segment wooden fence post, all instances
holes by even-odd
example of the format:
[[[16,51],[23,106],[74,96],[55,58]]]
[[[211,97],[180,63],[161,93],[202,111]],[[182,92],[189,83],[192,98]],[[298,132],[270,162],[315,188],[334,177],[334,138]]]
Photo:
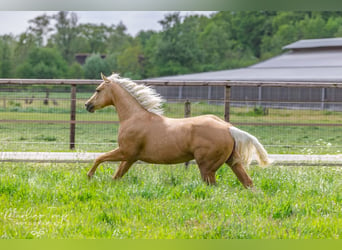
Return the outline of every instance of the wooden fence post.
[[[187,99],[184,104],[184,117],[186,118],[191,116],[191,102]],[[185,166],[187,170],[188,167],[190,162],[185,162]]]
[[[70,148],[71,150],[75,149],[75,135],[76,111],[76,86],[78,86],[74,84],[72,85],[71,86],[71,100],[70,117]]]
[[[228,86],[225,86],[224,104],[224,117],[225,121],[229,122],[230,118],[230,99],[231,91],[231,87],[227,85]]]
[[[184,104],[184,117],[187,118],[185,117],[190,117],[191,115],[191,102],[187,99],[185,103]]]

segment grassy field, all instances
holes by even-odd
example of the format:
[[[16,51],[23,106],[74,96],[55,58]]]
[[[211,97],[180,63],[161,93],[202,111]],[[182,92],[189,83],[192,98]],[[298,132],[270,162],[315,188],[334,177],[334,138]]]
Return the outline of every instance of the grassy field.
[[[0,239],[187,239],[342,239],[342,167],[308,166],[274,166],[264,169],[254,166],[248,170],[255,184],[255,191],[244,189],[230,169],[226,166],[221,167],[217,174],[217,186],[207,186],[201,180],[197,167],[191,164],[188,170],[182,165],[167,166],[163,165],[137,164],[119,181],[113,182],[111,178],[118,164],[105,164],[100,167],[92,180],[88,182],[86,175],[91,164],[74,164],[10,163],[1,162],[0,171]],[[230,115],[232,124],[247,123],[282,123],[277,126],[265,126],[243,125],[237,126],[256,136],[270,153],[321,154],[341,154],[342,138],[342,126],[317,126],[317,124],[342,124],[342,113],[322,110],[299,110],[269,109],[267,116],[253,107],[232,107]],[[1,122],[0,127],[0,151],[69,151],[69,123],[27,123]],[[29,88],[25,91],[5,93],[0,91],[0,120],[43,120],[68,121],[70,117],[70,93],[51,92],[49,105],[43,105],[45,91],[37,93]],[[94,152],[110,151],[117,143],[118,124],[80,124],[76,124],[76,150]],[[83,105],[91,93],[78,93],[76,120],[81,121],[117,121],[117,114],[110,107],[93,114],[87,113]],[[223,105],[208,104],[203,102],[191,102],[192,115],[213,114],[223,118],[224,110]],[[164,107],[166,117],[184,117],[184,103],[167,103]],[[312,126],[289,126],[288,123],[306,123]],[[31,104],[29,98],[34,95],[35,100]]]
[[[271,167],[264,169],[255,166],[250,168],[249,172],[255,183],[256,191],[245,190],[227,166],[222,167],[217,174],[218,185],[213,187],[202,183],[196,166],[192,165],[186,170],[182,164],[169,166],[140,164],[134,166],[121,181],[112,182],[111,177],[117,165],[109,164],[101,166],[92,181],[87,181],[86,172],[90,166],[86,164],[72,164],[2,163],[0,175],[0,238],[13,239],[41,238],[52,239],[82,239],[86,238],[145,239],[167,238],[174,239],[332,239],[342,239],[342,182],[342,171],[340,167]]]

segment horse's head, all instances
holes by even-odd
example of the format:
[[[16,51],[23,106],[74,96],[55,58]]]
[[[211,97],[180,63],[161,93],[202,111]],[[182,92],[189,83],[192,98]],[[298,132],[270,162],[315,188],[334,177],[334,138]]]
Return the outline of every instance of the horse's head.
[[[107,78],[101,73],[101,77],[103,81],[96,89],[95,93],[91,96],[91,97],[85,104],[86,110],[93,113],[96,110],[103,108],[111,104],[112,104],[111,96],[110,96],[108,88],[111,81]]]

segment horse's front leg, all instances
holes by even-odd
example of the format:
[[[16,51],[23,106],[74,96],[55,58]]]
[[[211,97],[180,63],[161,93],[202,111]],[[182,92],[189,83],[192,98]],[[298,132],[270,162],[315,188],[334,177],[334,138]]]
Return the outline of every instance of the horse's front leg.
[[[120,148],[116,148],[115,150],[108,152],[102,155],[97,158],[96,159],[92,167],[87,174],[88,178],[91,178],[94,174],[97,168],[102,162],[109,161],[123,161],[124,159],[124,157],[122,151],[121,152]]]

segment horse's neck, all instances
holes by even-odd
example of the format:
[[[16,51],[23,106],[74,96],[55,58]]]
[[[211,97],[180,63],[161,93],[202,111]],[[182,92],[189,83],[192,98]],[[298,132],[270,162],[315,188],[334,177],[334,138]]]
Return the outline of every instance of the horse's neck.
[[[113,83],[115,84],[112,84],[112,89],[113,103],[116,108],[120,122],[124,121],[139,113],[146,112],[147,112],[138,102],[135,98],[130,95],[125,89],[117,84]]]

